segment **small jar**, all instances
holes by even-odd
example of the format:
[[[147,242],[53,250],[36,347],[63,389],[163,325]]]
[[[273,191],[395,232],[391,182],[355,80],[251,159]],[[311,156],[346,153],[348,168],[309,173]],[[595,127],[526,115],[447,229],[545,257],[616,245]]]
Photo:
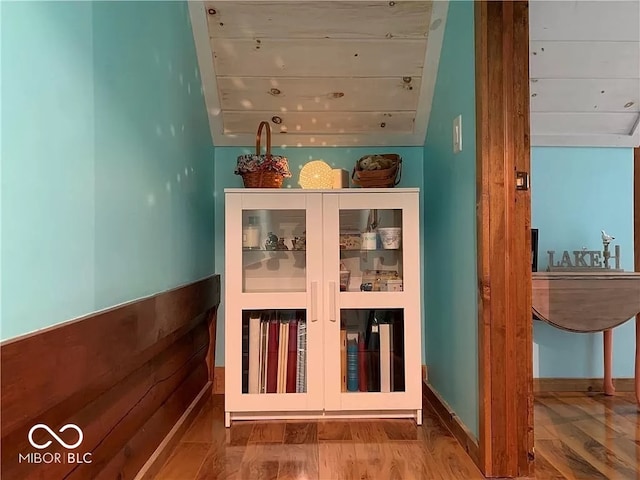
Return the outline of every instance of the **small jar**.
[[[243,228],[242,235],[242,247],[249,249],[255,249],[259,248],[260,244],[260,228],[257,222],[256,217],[249,217],[249,224]]]

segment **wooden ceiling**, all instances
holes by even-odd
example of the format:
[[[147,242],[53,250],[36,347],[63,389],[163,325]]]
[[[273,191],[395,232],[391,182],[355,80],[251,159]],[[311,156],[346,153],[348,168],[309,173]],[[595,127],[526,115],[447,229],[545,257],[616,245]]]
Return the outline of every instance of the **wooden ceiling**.
[[[253,145],[259,121],[268,120],[274,133],[274,145],[294,146],[423,145],[427,129],[447,14],[448,1],[310,0],[216,0],[208,2],[188,2],[214,145]],[[535,146],[640,146],[640,0],[530,0],[530,45],[531,143]]]
[[[531,0],[530,5],[530,98],[532,145],[579,146],[619,146],[630,147],[640,145],[640,0],[607,1],[559,1]]]
[[[446,19],[447,1],[316,1],[312,0],[276,1],[217,0],[209,2],[188,2],[214,145],[254,145],[257,126],[263,120],[271,121],[274,145],[305,146],[388,145],[424,145]]]

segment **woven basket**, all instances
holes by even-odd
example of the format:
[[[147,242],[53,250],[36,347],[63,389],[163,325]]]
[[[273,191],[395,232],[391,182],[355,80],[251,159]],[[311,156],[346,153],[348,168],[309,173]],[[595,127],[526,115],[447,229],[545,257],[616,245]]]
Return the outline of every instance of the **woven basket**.
[[[263,121],[259,124],[256,136],[256,154],[242,155],[238,157],[238,163],[235,173],[242,176],[243,182],[245,188],[281,188],[285,177],[291,177],[286,157],[279,156],[271,154],[271,129],[268,122]],[[266,153],[261,155],[261,138],[263,127],[266,127]]]
[[[242,175],[243,183],[245,188],[281,188],[283,183],[284,176],[276,172],[261,170],[256,172],[246,172]]]
[[[368,170],[360,168],[361,160],[371,156],[362,157],[356,164],[352,172],[352,179],[353,183],[365,188],[391,188],[395,186],[400,182],[401,176],[402,158],[397,154],[383,154],[374,156],[379,157],[383,157],[384,159],[391,160],[392,166],[386,169],[382,169]]]

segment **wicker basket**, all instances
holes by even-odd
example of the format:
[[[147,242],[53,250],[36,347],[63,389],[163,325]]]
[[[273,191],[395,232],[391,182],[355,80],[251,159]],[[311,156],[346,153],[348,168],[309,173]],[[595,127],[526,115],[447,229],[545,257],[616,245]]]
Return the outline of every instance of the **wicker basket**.
[[[387,160],[391,161],[391,167],[384,169],[377,169],[369,170],[361,168],[362,160],[373,156],[366,156],[361,158],[356,164],[352,172],[352,179],[353,183],[365,188],[391,188],[395,186],[400,182],[401,176],[402,158],[397,154],[380,154],[373,157],[382,157]]]
[[[284,176],[276,172],[263,170],[253,172],[246,172],[242,174],[243,183],[245,188],[281,188],[283,183]]]
[[[285,177],[291,177],[286,157],[271,154],[271,129],[268,122],[264,121],[259,124],[256,136],[256,154],[242,155],[238,157],[237,166],[235,173],[242,176],[243,182],[245,188],[281,188]],[[261,138],[263,127],[266,127],[266,153],[261,155]]]

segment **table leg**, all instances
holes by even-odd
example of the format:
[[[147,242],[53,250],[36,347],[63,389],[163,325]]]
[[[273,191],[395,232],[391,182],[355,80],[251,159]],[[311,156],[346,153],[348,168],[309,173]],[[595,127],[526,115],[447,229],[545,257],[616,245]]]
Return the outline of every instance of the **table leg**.
[[[615,395],[615,390],[612,379],[612,353],[613,349],[612,342],[612,330],[603,330],[604,348],[604,391],[605,395]]]

